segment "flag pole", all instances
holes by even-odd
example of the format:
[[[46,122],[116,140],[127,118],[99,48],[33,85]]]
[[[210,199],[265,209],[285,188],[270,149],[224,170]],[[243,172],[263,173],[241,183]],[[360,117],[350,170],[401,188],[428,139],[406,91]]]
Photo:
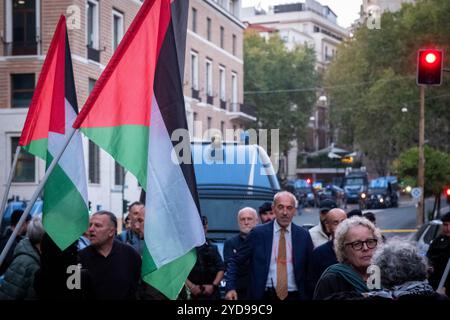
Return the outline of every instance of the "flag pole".
[[[70,141],[75,133],[77,129],[70,127],[67,138],[62,149],[60,151],[54,158],[47,170],[43,178],[39,184],[21,217],[2,252],[0,256],[0,266],[1,266],[16,237],[19,230],[20,230],[32,208],[35,202],[42,191],[46,182],[65,150]]]
[[[5,208],[10,188],[15,171],[16,166],[18,159],[20,153],[21,147],[19,144],[16,149],[15,154],[7,183],[5,189],[4,195],[1,203],[0,212],[0,228],[2,223]]]
[[[444,286],[447,278],[449,274],[450,268],[450,256],[447,262],[446,267],[444,271],[440,281],[438,287],[436,291],[441,290]],[[448,296],[450,288],[446,288],[447,293],[446,293]]]

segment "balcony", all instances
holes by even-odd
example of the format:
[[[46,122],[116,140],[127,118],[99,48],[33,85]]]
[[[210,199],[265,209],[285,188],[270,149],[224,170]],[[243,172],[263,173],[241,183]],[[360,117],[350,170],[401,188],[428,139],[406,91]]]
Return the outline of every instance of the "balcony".
[[[230,104],[231,110],[231,111],[227,113],[230,117],[230,120],[238,120],[246,122],[251,122],[256,121],[256,112],[254,106],[248,105],[246,104],[232,103]]]
[[[207,104],[213,105],[214,103],[214,97],[210,95],[207,95]]]
[[[37,53],[37,42],[35,41],[15,41],[8,43],[4,43],[4,52],[5,56],[18,55],[36,55]]]
[[[249,115],[253,117],[256,117],[256,110],[254,106],[253,105],[245,104],[240,104],[240,111]]]

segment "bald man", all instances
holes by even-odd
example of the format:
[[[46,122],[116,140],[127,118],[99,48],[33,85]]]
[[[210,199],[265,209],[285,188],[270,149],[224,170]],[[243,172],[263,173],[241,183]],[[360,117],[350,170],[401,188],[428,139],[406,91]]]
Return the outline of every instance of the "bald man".
[[[334,264],[338,263],[334,249],[333,241],[335,232],[339,224],[347,218],[345,211],[339,208],[335,208],[330,210],[326,216],[324,223],[327,229],[331,236],[331,240],[319,246],[313,250],[312,258],[310,268],[311,269],[309,282],[310,290],[314,290],[315,286],[320,278],[323,272],[330,266]]]
[[[239,211],[237,217],[240,233],[237,235],[227,239],[224,244],[224,250],[223,250],[225,266],[227,266],[230,261],[230,258],[234,256],[239,248],[246,238],[249,233],[258,222],[258,217],[257,213],[255,209],[249,207],[245,207]],[[242,268],[237,280],[237,292],[239,296],[243,298],[246,297],[246,289],[248,281],[248,275],[249,269],[247,266],[246,268]]]

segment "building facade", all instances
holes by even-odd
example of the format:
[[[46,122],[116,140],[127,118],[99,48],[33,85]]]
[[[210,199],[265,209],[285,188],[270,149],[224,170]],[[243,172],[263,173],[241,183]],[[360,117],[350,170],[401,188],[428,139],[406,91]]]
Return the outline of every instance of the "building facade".
[[[206,0],[190,0],[183,89],[185,97],[187,116],[191,136],[195,140],[209,140],[215,130],[224,137],[227,129],[246,129],[249,123],[256,120],[251,110],[243,105],[243,31],[245,27],[239,20],[240,1]]]
[[[0,195],[4,192],[14,155],[37,81],[58,20],[61,14],[66,14],[79,109],[83,106],[87,98],[142,4],[139,0],[2,0],[0,7],[0,96]],[[243,104],[243,52],[242,39],[243,27],[238,18],[240,1],[228,1],[190,0],[184,83],[185,102],[190,132],[196,138],[201,139],[207,128],[221,130],[243,128],[255,118],[245,112]],[[139,199],[141,189],[134,177],[126,172],[105,152],[84,137],[83,142],[88,184],[88,194],[92,212],[102,209],[109,210],[121,216],[124,199],[132,202]],[[45,162],[21,151],[9,196],[17,196],[22,199],[30,199],[45,172]],[[197,120],[197,130],[193,125]]]

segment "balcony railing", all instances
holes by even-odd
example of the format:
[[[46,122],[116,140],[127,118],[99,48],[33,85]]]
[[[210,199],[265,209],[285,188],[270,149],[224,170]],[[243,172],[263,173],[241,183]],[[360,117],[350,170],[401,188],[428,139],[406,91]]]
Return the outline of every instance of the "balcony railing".
[[[253,117],[256,117],[256,111],[254,106],[253,105],[245,104],[240,104],[240,111]]]
[[[36,55],[37,53],[37,42],[35,41],[15,41],[8,43],[4,43],[4,52],[5,56],[18,55]]]

